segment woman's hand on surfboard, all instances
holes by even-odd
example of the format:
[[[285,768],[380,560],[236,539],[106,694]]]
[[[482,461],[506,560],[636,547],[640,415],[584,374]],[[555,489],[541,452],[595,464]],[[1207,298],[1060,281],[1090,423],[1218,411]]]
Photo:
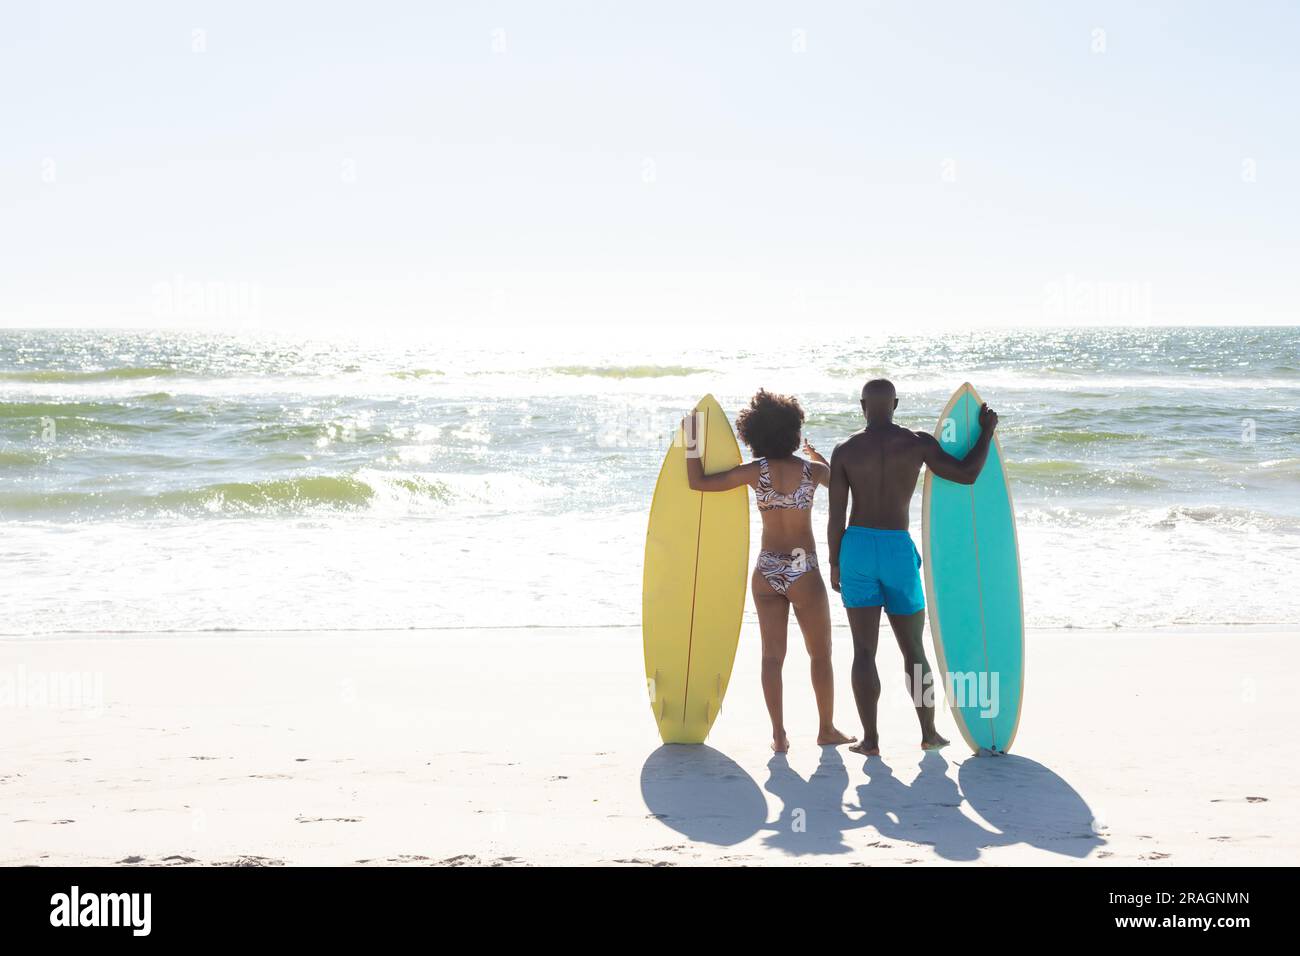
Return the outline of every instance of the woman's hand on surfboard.
[[[997,413],[989,407],[988,403],[983,403],[979,413],[978,420],[981,430],[985,432],[992,432],[996,427],[999,420]]]
[[[698,459],[702,430],[702,421],[696,413],[693,412],[682,418],[680,426],[684,444],[687,449],[687,460]]]

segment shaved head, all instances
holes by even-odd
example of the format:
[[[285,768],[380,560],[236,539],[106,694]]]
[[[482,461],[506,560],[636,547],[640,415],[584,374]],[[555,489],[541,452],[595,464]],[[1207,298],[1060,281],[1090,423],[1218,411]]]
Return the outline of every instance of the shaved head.
[[[893,413],[897,406],[897,397],[894,385],[888,379],[872,379],[863,386],[861,404],[868,423],[886,424],[892,421]]]
[[[896,391],[893,383],[886,379],[872,379],[863,386],[861,398],[865,401],[875,398],[887,398],[891,400],[896,397]]]

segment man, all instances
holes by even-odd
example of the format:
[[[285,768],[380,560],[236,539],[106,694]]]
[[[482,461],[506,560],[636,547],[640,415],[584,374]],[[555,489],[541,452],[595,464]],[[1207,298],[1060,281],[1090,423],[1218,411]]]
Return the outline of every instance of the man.
[[[852,684],[864,732],[861,742],[849,749],[867,756],[879,756],[876,720],[880,683],[875,661],[882,606],[901,649],[922,732],[922,749],[937,749],[949,743],[935,729],[933,703],[926,703],[924,691],[930,670],[923,648],[924,594],[919,572],[921,559],[908,531],[910,502],[923,464],[942,479],[972,485],[983,468],[998,417],[985,403],[979,414],[980,438],[961,461],[944,451],[934,436],[902,428],[892,421],[898,401],[893,383],[880,378],[865,384],[860,402],[868,425],[834,449],[830,465],[830,515],[828,531],[831,588],[840,593],[849,618],[854,644]],[[850,490],[853,504],[846,531],[845,518]]]

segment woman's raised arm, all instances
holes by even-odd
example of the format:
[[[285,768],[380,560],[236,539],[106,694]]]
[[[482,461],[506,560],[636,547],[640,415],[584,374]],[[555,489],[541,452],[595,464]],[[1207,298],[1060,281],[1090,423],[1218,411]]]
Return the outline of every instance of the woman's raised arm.
[[[830,470],[829,463],[805,437],[803,451],[813,463],[812,474],[816,484],[825,487],[829,487],[830,477]]]

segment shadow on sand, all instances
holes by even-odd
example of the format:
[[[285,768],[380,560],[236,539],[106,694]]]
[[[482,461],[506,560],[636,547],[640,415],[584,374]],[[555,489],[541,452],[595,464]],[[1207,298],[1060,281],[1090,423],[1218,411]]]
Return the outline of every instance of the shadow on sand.
[[[706,745],[665,744],[651,753],[641,770],[641,790],[646,806],[661,822],[692,840],[730,847],[751,837],[765,824],[767,812],[766,801],[754,780],[737,764],[724,754]]]
[[[768,823],[766,801],[756,782],[733,760],[708,746],[664,745],[652,753],[641,770],[641,791],[648,809],[666,825],[693,840],[729,847],[765,830],[764,844],[792,856],[848,854],[858,849],[847,842],[844,834],[854,829],[873,829],[881,838],[931,847],[937,856],[952,861],[977,861],[985,848],[1022,844],[1080,859],[1105,843],[1092,829],[1093,814],[1085,801],[1068,783],[1043,765],[1016,755],[965,758],[953,780],[949,764],[937,751],[924,754],[912,784],[903,784],[881,758],[868,758],[859,765],[867,780],[853,788],[857,803],[850,802],[850,775],[840,750],[824,747],[816,771],[805,781],[780,754],[769,759],[765,790],[782,802],[778,817]],[[963,800],[984,822],[978,822],[962,811]],[[867,846],[884,846],[878,839]]]
[[[834,747],[822,747],[817,769],[806,781],[791,768],[785,755],[772,755],[767,764],[769,775],[764,789],[780,800],[783,805],[776,821],[767,827],[772,832],[764,838],[764,843],[792,855],[853,853],[853,848],[844,840],[844,832],[862,826],[846,813],[845,793],[849,785],[849,774],[839,751]]]
[[[1000,832],[1005,843],[1025,843],[1038,848],[1081,859],[1106,842],[1094,829],[1094,813],[1080,794],[1064,780],[1048,768],[1023,756],[1009,754],[1001,756],[966,759],[958,769],[958,784],[968,804],[986,821]]]

